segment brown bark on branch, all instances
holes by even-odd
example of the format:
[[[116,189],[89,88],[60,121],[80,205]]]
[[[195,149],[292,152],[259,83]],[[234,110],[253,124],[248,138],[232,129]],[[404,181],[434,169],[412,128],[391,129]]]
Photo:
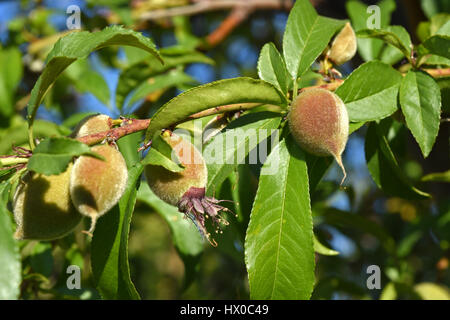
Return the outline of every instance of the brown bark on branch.
[[[299,93],[309,89],[320,88],[326,89],[327,90],[334,91],[345,81],[342,79],[335,79],[333,82],[316,85],[308,87],[305,87],[299,90]]]
[[[213,47],[220,43],[224,39],[241,23],[243,22],[252,11],[252,9],[246,6],[238,6],[233,9],[224,21],[223,20],[219,27],[206,37],[206,41],[210,47]]]
[[[115,141],[129,134],[148,129],[151,119],[128,119],[123,122],[122,126],[98,133],[85,136],[76,139],[88,145],[93,145],[101,142],[107,139],[111,139]]]
[[[204,1],[199,1],[191,5],[177,7],[165,9],[160,9],[146,12],[137,17],[140,20],[154,20],[178,16],[188,16],[210,11],[214,11],[234,8],[239,6],[242,7],[249,7],[256,10],[271,10],[290,9],[293,5],[293,0],[217,0],[213,1],[203,0]]]
[[[447,68],[443,69],[425,69],[423,70],[432,76],[432,77],[437,78],[450,76],[450,68]]]

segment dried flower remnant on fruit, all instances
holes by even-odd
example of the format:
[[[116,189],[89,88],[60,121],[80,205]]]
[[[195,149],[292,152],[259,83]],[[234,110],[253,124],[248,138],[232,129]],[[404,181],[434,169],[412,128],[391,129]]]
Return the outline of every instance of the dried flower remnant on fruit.
[[[341,157],[347,143],[349,131],[349,122],[347,110],[342,100],[334,93],[324,89],[318,88],[304,90],[293,102],[288,116],[288,120],[291,133],[298,144],[304,149],[310,153],[319,156],[333,156],[343,171],[344,175],[341,185],[346,176],[345,169],[342,163]]]
[[[333,41],[330,49],[328,53],[328,58],[336,65],[341,65],[346,62],[352,59],[356,53],[357,49],[357,42],[355,32],[348,21],[343,28],[338,34]]]
[[[192,144],[173,133],[166,130],[163,135],[164,139],[173,149],[184,168],[182,172],[172,172],[161,166],[153,165],[147,165],[145,169],[145,174],[149,185],[153,192],[160,198],[168,203],[178,207],[179,211],[184,213],[187,218],[191,219],[198,229],[202,236],[206,237],[213,246],[217,246],[215,240],[211,238],[211,234],[207,230],[205,224],[206,220],[210,218],[212,223],[216,229],[216,233],[222,232],[219,225],[228,225],[228,222],[219,214],[230,210],[218,204],[222,201],[205,195],[205,189],[208,175],[206,165],[201,154]]]
[[[104,157],[105,161],[87,156],[81,156],[75,161],[70,180],[70,192],[73,204],[78,211],[83,215],[91,218],[91,227],[87,233],[92,234],[94,231],[97,219],[106,213],[115,206],[125,191],[128,178],[128,172],[125,160],[120,152],[114,147],[107,145],[97,145],[90,150]]]
[[[218,246],[215,240],[211,238],[211,234],[206,230],[205,223],[205,219],[211,218],[212,223],[215,228],[215,233],[222,233],[220,226],[221,224],[226,225],[230,224],[220,215],[220,211],[229,211],[229,209],[218,204],[225,200],[218,200],[212,197],[205,196],[205,188],[201,188],[191,187],[182,197],[178,204],[178,209],[194,222],[202,236],[205,236],[213,246]]]
[[[69,182],[72,169],[71,163],[66,171],[58,175],[45,176],[45,175],[30,172],[26,174],[23,180],[19,185],[14,196],[13,203],[13,208],[14,216],[17,226],[15,234],[15,239],[52,240],[63,237],[75,229],[82,219],[82,217],[76,210],[72,204],[69,191]]]

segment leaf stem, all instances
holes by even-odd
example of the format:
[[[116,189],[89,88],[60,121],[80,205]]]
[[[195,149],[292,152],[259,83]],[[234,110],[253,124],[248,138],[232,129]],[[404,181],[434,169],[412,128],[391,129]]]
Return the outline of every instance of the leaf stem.
[[[246,110],[263,105],[264,104],[258,103],[242,103],[240,104],[233,104],[220,106],[211,108],[194,114],[188,117],[189,118],[184,121],[187,121],[204,117],[212,115],[217,114],[228,112],[234,112]]]
[[[33,124],[29,124],[28,130],[28,134],[30,149],[33,150],[36,146],[34,141],[33,128]]]
[[[27,163],[28,162],[28,158],[9,157],[0,157],[0,167],[11,166],[11,165]]]
[[[294,78],[293,81],[293,93],[292,100],[293,102],[296,98],[298,94],[298,85],[297,78]]]

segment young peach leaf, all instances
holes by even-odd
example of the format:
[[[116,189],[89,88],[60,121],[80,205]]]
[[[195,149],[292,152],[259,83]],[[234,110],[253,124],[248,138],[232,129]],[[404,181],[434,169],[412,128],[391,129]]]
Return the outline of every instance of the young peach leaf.
[[[21,261],[18,242],[13,237],[13,225],[11,221],[11,215],[7,208],[7,204],[9,197],[10,188],[11,186],[9,182],[4,182],[0,184],[0,259],[3,263],[0,264],[0,300],[13,300],[18,298],[20,292],[21,274]]]
[[[33,154],[29,160],[27,167],[29,170],[46,175],[53,175],[61,173],[65,171],[70,161],[77,156],[86,155],[98,158],[104,160],[101,156],[91,151],[88,145],[76,140],[64,137],[54,137],[43,140],[39,143],[37,147],[33,150]]]
[[[311,65],[327,46],[334,34],[345,25],[345,20],[338,20],[319,16],[312,5],[309,0],[297,0],[289,15],[283,39],[283,54],[287,67],[292,79],[296,79],[309,69]]]
[[[347,107],[349,118],[351,122],[360,122],[376,120],[384,118],[394,113],[397,109],[397,99],[399,87],[402,79],[401,73],[397,71],[387,64],[377,61],[372,61],[362,65],[352,73],[336,91],[336,93],[343,101]]]
[[[439,86],[431,76],[423,72],[410,70],[403,79],[400,88],[400,105],[408,127],[421,148],[423,156],[427,157],[431,151],[439,131],[441,107],[441,96]]]
[[[174,125],[186,119],[190,116],[201,111],[220,106],[233,104],[237,105],[245,103],[254,103],[267,104],[287,107],[287,102],[286,97],[274,86],[266,81],[243,77],[221,80],[213,82],[187,90],[169,101],[158,110],[153,117],[146,134],[146,141],[150,140],[156,132]]]
[[[425,199],[430,198],[430,195],[418,189],[411,185],[407,178],[401,170],[387,140],[384,130],[377,123],[371,123],[366,133],[365,146],[365,152],[367,164],[370,173],[377,186],[383,190],[386,194],[408,199]]]
[[[131,219],[134,210],[137,194],[139,179],[143,171],[143,167],[139,162],[129,170],[126,190],[119,202],[111,211],[99,219],[94,234],[92,242],[91,264],[94,282],[96,287],[103,299],[125,299],[129,300],[141,299],[133,284],[130,277],[130,271],[128,259],[128,241]]]
[[[259,161],[264,162],[265,159],[261,159],[262,150],[270,150],[267,146],[268,143],[266,139],[275,133],[281,121],[279,114],[264,112],[260,112],[245,115],[232,122],[223,133],[216,136],[205,148],[203,153],[208,169],[208,182],[206,190],[208,194],[212,195],[217,187],[237,168],[239,164],[244,163],[248,154],[252,153],[248,162],[257,163],[256,157],[259,155]],[[231,147],[226,145],[232,143]],[[278,139],[278,136],[273,138]]]
[[[290,78],[283,58],[273,43],[269,43],[264,45],[260,53],[258,64],[258,74],[261,79],[273,84],[285,94],[287,94],[289,88],[292,83],[292,79]]]
[[[162,62],[158,52],[152,41],[138,32],[118,26],[113,26],[105,28],[101,31],[92,33],[87,31],[73,32],[61,38],[57,41],[47,57],[47,63],[45,68],[33,88],[27,110],[29,124],[32,125],[38,108],[47,92],[62,72],[70,65],[78,59],[84,59],[92,52],[108,46],[117,45],[125,45],[137,47],[147,51],[155,56]]]
[[[276,173],[272,174],[261,175],[256,197],[252,211],[245,241],[245,259],[249,276],[250,294],[252,299],[310,299],[314,284],[314,253],[313,230],[309,192],[307,167],[303,153],[289,137],[289,141],[283,140],[272,150],[263,167],[277,167]]]

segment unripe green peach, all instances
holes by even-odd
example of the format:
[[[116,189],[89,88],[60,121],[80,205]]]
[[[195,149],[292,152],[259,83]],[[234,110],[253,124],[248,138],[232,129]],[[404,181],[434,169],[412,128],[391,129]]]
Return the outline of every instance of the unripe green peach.
[[[77,127],[74,130],[70,136],[74,138],[79,138],[91,134],[93,134],[109,130],[112,128],[112,120],[109,116],[102,114],[98,114],[92,115],[86,117],[78,123]]]
[[[207,167],[201,154],[189,141],[185,140],[173,133],[169,134],[166,130],[167,133],[164,138],[167,143],[171,146],[185,168],[182,172],[172,172],[161,166],[149,165],[145,166],[145,174],[149,185],[153,192],[160,198],[166,202],[176,206],[183,196],[191,187],[204,188],[207,182]]]
[[[357,47],[357,41],[355,33],[349,22],[344,27],[338,34],[333,41],[330,49],[328,55],[329,59],[336,65],[340,65],[348,61],[353,58],[356,53]]]
[[[319,88],[314,88],[303,91],[293,102],[288,116],[288,120],[291,133],[298,144],[304,149],[310,153],[319,156],[333,156],[342,169],[345,177],[345,171],[341,157],[347,143],[349,132],[349,120],[347,110],[343,102],[337,95],[330,91]]]
[[[228,223],[220,214],[221,211],[228,211],[228,209],[219,205],[221,201],[205,195],[205,189],[207,182],[207,168],[204,160],[201,154],[189,141],[185,140],[171,132],[165,131],[163,137],[171,147],[184,167],[184,170],[180,172],[172,172],[161,166],[149,165],[145,166],[145,175],[148,183],[153,192],[160,198],[169,204],[176,205],[180,212],[184,212],[185,216],[192,220],[202,235],[206,237],[213,246],[217,246],[217,244],[210,236],[212,235],[206,230],[205,223],[205,219],[211,218],[212,223],[216,226],[216,233],[221,232],[219,225],[222,224],[227,225]]]
[[[92,148],[92,151],[104,157],[104,161],[99,159],[87,156],[81,156],[75,161],[70,178],[70,193],[73,205],[83,215],[91,218],[91,226],[89,233],[94,231],[97,219],[115,206],[124,193],[127,184],[128,174],[126,163],[121,153],[115,148],[108,145],[100,145]]]
[[[71,163],[65,172],[58,175],[47,176],[30,172],[25,176],[24,181],[20,183],[13,198],[13,210],[17,228],[15,235],[15,239],[53,240],[64,236],[72,231],[81,221],[82,217],[75,209],[70,199],[69,186],[70,174],[72,170],[72,165]]]

